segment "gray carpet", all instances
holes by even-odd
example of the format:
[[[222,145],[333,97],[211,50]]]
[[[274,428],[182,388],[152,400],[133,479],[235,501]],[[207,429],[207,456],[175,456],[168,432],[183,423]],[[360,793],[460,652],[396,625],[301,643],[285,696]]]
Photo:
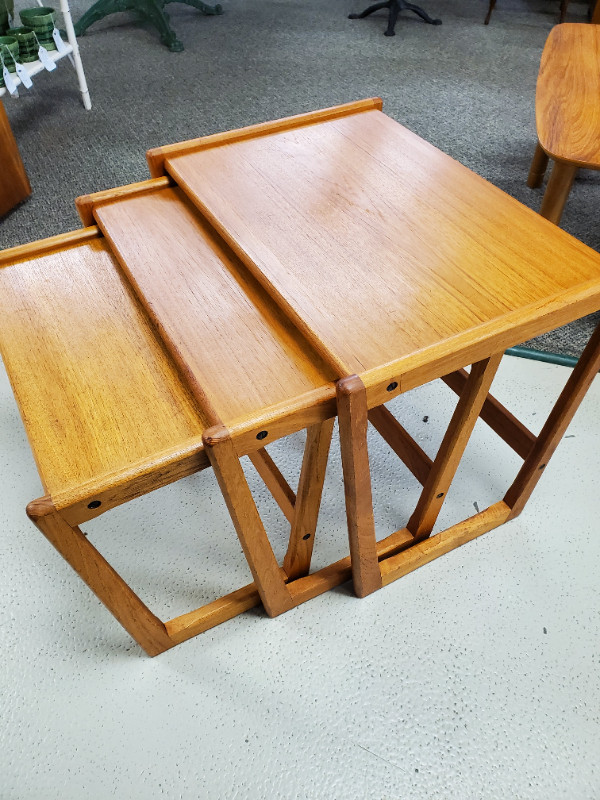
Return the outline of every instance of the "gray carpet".
[[[532,208],[538,209],[542,192],[527,188],[525,181],[535,141],[534,103],[536,78],[544,41],[558,18],[558,3],[539,0],[500,0],[488,27],[482,24],[488,4],[478,0],[422,0],[431,15],[443,18],[443,26],[428,26],[410,12],[401,13],[395,38],[384,37],[385,11],[360,21],[348,21],[347,13],[364,9],[362,0],[253,0],[223,0],[225,14],[209,18],[184,5],[170,5],[171,23],[186,46],[184,53],[171,53],[160,44],[155,30],[130,14],[117,14],[94,25],[79,42],[94,109],[86,113],[81,105],[74,72],[65,59],[53,74],[40,75],[19,100],[3,98],[34,190],[32,198],[0,221],[0,246],[7,247],[79,227],[73,201],[75,196],[148,178],[144,151],[159,145],[370,96],[381,96],[388,114]],[[592,247],[600,248],[596,209],[600,201],[600,174],[582,171],[563,216],[563,227]],[[595,320],[589,318],[534,341],[533,347],[578,356]],[[568,21],[586,22],[587,4],[570,3]],[[77,0],[71,5],[75,21],[90,4]]]

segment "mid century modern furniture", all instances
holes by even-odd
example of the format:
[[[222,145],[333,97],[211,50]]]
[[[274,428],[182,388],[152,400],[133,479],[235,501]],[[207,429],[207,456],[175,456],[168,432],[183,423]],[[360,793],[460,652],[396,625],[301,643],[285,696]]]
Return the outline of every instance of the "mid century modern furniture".
[[[31,519],[149,654],[160,652],[261,602],[269,614],[277,614],[329,588],[327,572],[307,577],[335,408],[335,389],[301,337],[290,331],[280,312],[177,190],[161,180],[82,199],[83,215],[97,214],[105,237],[96,226],[3,253],[0,273],[2,353],[36,458],[45,494],[27,507]],[[212,464],[256,583],[163,625],[101,556],[77,526],[116,506]],[[277,564],[238,460],[248,453],[290,521],[290,546],[282,570]],[[262,445],[305,427],[307,440],[297,496],[291,491]],[[114,253],[126,270],[127,278],[119,270]],[[154,333],[154,323],[161,332],[161,342]]]
[[[0,169],[2,176],[0,183],[0,217],[4,215],[15,206],[31,195],[31,187],[2,101],[0,101]]]
[[[388,24],[384,34],[386,36],[394,36],[396,23],[399,13],[403,10],[408,10],[413,12],[427,23],[435,25],[442,25],[442,20],[433,18],[421,7],[406,0],[385,0],[382,2],[378,2],[369,6],[362,13],[351,13],[348,18],[351,19],[362,19],[374,12],[384,8],[389,10],[388,17]]]
[[[527,182],[532,189],[541,186],[549,159],[553,160],[553,167],[543,198],[540,213],[555,223],[559,223],[578,168],[600,169],[600,29],[596,25],[578,24],[564,24],[554,28],[549,35],[543,50],[536,90],[536,122],[538,139]]]
[[[363,595],[468,540],[499,525],[519,513],[600,364],[600,332],[596,333],[541,434],[537,438],[487,393],[505,348],[600,308],[600,256],[381,113],[380,106],[283,131],[277,124],[162,148],[148,154],[152,175],[168,174],[176,181],[291,318],[295,320],[337,377],[338,410],[354,578],[357,594]],[[473,427],[479,415],[524,459],[524,466],[499,503],[429,538]],[[406,526],[376,545],[374,531],[366,437],[369,420],[424,485]],[[460,397],[438,455],[432,461],[383,406],[387,399],[441,377]]]
[[[0,274],[0,347],[44,482],[44,496],[30,504],[27,513],[147,652],[156,654],[262,601],[270,616],[280,613],[352,577],[361,596],[500,524],[519,513],[600,363],[597,332],[540,436],[534,436],[488,393],[504,348],[600,308],[600,256],[382,114],[378,98],[156,149],[147,153],[153,180],[79,199],[78,206],[86,229],[2,254]],[[255,582],[198,610],[164,623],[156,618],[79,531],[78,525],[115,506],[210,465],[214,468]],[[523,468],[501,501],[430,536],[470,434],[479,416],[525,460]],[[406,526],[375,542],[366,431],[370,421],[424,486]],[[339,418],[351,555],[310,575],[310,560],[333,416]],[[440,377],[460,397],[438,455],[431,459],[384,406],[386,400]],[[248,453],[290,522],[290,547],[281,568],[275,559],[238,460]],[[302,428],[308,435],[296,499],[264,449],[263,445]]]

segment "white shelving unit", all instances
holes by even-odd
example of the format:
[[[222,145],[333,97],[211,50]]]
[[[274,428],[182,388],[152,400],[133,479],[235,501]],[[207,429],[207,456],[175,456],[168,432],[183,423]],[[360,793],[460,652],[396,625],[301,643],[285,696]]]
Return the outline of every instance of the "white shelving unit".
[[[60,0],[60,9],[63,16],[67,39],[64,52],[48,51],[48,56],[54,63],[70,55],[76,72],[84,106],[86,110],[91,110],[91,102],[73,25],[68,0]],[[41,62],[37,60],[23,65],[30,77],[32,77],[46,69]],[[17,86],[21,85],[21,80],[13,72],[12,77]],[[0,98],[7,93],[6,87],[0,87]],[[39,6],[43,5],[42,0],[37,0]]]

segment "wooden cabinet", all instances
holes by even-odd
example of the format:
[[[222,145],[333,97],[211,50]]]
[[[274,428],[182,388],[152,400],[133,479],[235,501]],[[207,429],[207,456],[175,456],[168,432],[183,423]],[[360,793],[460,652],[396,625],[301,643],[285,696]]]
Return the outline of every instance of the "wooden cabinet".
[[[0,100],[0,216],[4,215],[15,206],[31,194],[31,187],[3,104]]]

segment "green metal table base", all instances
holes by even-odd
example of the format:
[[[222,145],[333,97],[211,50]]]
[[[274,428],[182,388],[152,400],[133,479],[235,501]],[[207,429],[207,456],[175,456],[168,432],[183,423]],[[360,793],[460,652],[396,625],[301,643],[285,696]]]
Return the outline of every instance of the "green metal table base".
[[[90,25],[113,13],[128,11],[138,12],[143,18],[155,26],[160,35],[161,42],[173,52],[183,51],[184,47],[169,23],[169,16],[163,8],[168,2],[182,2],[199,10],[206,15],[219,15],[223,13],[222,6],[218,4],[213,7],[199,0],[97,0],[75,25],[75,32],[77,36],[82,36]]]

